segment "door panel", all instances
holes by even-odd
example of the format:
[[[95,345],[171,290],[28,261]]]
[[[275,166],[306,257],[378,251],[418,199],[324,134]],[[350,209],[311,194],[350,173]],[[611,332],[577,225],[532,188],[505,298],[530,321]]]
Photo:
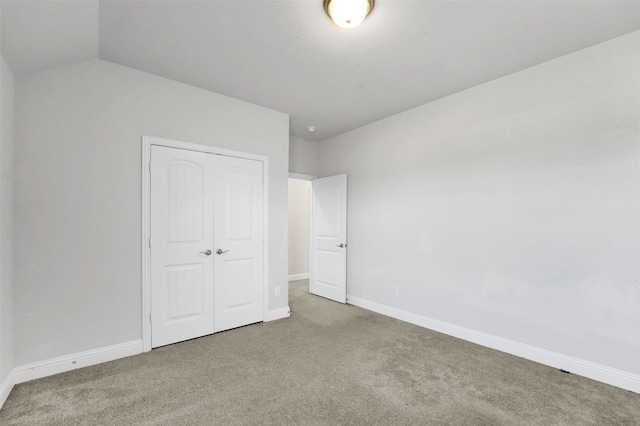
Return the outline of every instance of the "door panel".
[[[311,256],[310,261],[310,292],[346,304],[346,260],[347,178],[346,174],[312,180]]]
[[[200,252],[213,248],[213,164],[211,155],[191,151],[151,146],[151,268],[152,348],[213,333],[213,258]]]
[[[263,216],[263,162],[232,157],[214,156],[214,225],[216,232],[214,236],[214,244],[216,252],[214,256],[215,292],[215,332],[263,321],[264,317],[263,297],[264,280],[263,275],[264,261],[263,238],[264,233]]]
[[[253,282],[253,268],[254,264],[253,259],[240,259],[236,260],[226,260],[225,263],[227,275],[225,283],[224,294],[225,299],[224,303],[227,308],[234,309],[249,306],[253,300],[251,288],[248,284]]]
[[[184,265],[167,267],[169,292],[168,294],[169,302],[169,317],[171,321],[182,320],[195,317],[204,310],[203,301],[201,297],[203,290],[203,280],[204,276],[202,264],[197,264],[193,265]]]

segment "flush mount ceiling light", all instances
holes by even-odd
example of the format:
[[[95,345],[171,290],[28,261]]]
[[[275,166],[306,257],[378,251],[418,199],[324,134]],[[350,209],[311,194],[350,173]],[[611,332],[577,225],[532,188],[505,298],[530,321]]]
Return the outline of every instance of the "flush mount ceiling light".
[[[324,7],[325,11],[335,24],[343,28],[353,28],[361,24],[371,11],[374,5],[374,0],[324,0]]]

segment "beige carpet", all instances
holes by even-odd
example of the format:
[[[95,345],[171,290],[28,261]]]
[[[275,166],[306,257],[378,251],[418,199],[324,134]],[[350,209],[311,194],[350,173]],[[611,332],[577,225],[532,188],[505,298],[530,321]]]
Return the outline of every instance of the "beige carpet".
[[[338,304],[307,294],[307,281],[291,282],[290,305],[294,313],[291,318],[264,324],[258,324],[153,350],[148,353],[18,385],[11,394],[0,414],[1,425],[413,425],[640,425],[640,395],[619,389],[469,343],[351,306]]]

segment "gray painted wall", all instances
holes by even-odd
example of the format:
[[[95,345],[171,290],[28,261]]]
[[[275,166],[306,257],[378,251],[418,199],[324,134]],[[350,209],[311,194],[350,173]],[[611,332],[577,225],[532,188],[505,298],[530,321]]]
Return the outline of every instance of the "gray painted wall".
[[[318,142],[311,141],[295,136],[291,136],[289,150],[289,171],[291,172],[316,176],[318,175]]]
[[[640,145],[639,137],[640,93],[640,32],[635,32],[419,107],[320,143],[320,175],[349,174],[348,294],[427,317],[637,374],[640,370]],[[394,285],[399,287],[398,297],[391,292]]]
[[[287,307],[287,234],[288,116],[282,113],[100,60],[95,60],[22,76],[17,80],[16,95],[14,319],[15,323],[15,364],[19,365],[141,338],[141,136],[148,135],[265,155],[269,157],[270,309]],[[283,291],[278,299],[272,295],[276,285]]]
[[[0,174],[0,393],[13,366],[13,319],[12,278],[13,188],[13,158],[14,136],[14,94],[15,86],[14,77],[4,60],[0,55]]]

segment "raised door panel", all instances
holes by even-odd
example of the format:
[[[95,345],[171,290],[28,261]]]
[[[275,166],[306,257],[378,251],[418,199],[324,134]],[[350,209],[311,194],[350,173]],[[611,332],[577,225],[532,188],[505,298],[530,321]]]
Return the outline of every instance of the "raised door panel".
[[[168,287],[169,313],[167,322],[180,321],[202,316],[204,311],[204,300],[202,299],[205,282],[203,282],[204,276],[202,264],[187,265],[171,266],[165,267],[168,274],[167,281]]]
[[[249,242],[256,238],[254,226],[255,217],[257,213],[253,207],[254,200],[256,196],[256,189],[254,184],[256,177],[254,173],[250,170],[235,167],[224,171],[223,175],[224,185],[225,221],[225,225],[222,230],[225,234],[224,237],[227,242],[235,241],[236,242],[247,241]]]
[[[316,251],[317,265],[317,279],[316,283],[323,286],[327,286],[337,288],[339,281],[339,273],[338,268],[341,263],[341,258],[342,254],[337,250],[331,250],[331,251],[319,249]]]
[[[317,221],[317,237],[320,238],[336,240],[340,238],[339,231],[339,188],[332,186],[318,188],[315,195],[316,199],[315,204],[317,208],[317,213],[315,217]]]
[[[227,310],[240,309],[251,305],[254,301],[254,295],[252,291],[253,275],[253,269],[256,262],[252,259],[239,259],[235,260],[225,260],[226,275],[223,283],[224,287],[224,305]]]
[[[167,164],[169,200],[169,239],[172,243],[199,242],[203,237],[203,201],[204,171],[202,165],[183,161],[174,161]]]

